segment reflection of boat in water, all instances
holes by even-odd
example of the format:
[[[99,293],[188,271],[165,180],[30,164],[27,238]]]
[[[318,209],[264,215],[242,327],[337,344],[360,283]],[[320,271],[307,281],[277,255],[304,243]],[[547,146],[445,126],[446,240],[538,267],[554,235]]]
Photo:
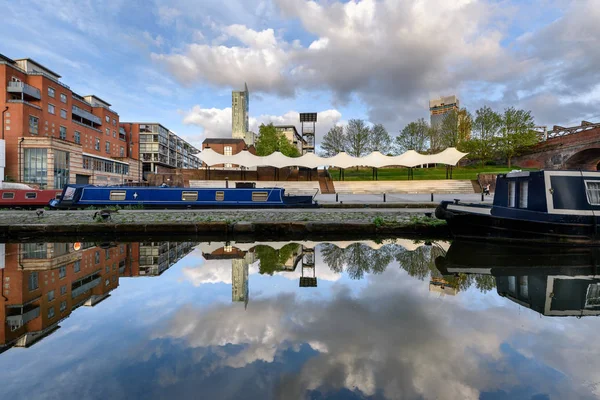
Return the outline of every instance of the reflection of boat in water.
[[[514,302],[537,311],[546,316],[581,316],[600,315],[600,276],[598,270],[600,262],[600,249],[590,247],[561,249],[543,248],[534,248],[462,241],[455,241],[445,255],[435,259],[436,266],[443,275],[462,274],[487,274],[495,277],[498,294],[507,298]]]
[[[526,172],[517,171],[498,175],[493,205],[485,204],[474,204],[444,201],[436,208],[436,217],[446,220],[454,237],[475,240],[513,241],[523,243],[550,243],[560,245],[600,245],[600,234],[598,229],[600,208],[600,172],[564,171],[548,171]]]

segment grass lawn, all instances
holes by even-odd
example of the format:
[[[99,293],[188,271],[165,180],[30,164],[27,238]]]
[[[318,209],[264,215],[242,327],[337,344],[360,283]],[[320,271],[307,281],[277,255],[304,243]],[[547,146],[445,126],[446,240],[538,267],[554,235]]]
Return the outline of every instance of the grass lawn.
[[[474,166],[472,167],[454,167],[452,175],[453,179],[468,180],[476,180],[478,173],[505,173],[518,168],[509,168],[505,166]],[[446,167],[437,167],[435,168],[413,168],[413,176],[415,180],[429,180],[446,179]],[[380,168],[378,171],[378,180],[408,180],[408,168]],[[372,180],[372,168],[350,168],[345,170],[345,180],[349,181]],[[329,171],[334,181],[339,181],[339,168],[330,168]]]

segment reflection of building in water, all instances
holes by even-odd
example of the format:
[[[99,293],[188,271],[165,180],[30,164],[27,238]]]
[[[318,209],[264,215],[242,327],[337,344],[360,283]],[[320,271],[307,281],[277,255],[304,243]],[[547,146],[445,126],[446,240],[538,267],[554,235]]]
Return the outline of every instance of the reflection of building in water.
[[[232,259],[232,302],[243,302],[247,305],[249,298],[249,285],[248,280],[249,268],[249,264],[243,259]]]
[[[208,249],[203,250],[203,258],[208,261],[215,260],[231,260],[232,266],[232,302],[244,302],[247,307],[249,299],[249,265],[256,261],[255,254],[249,251],[244,251],[227,243],[221,247],[210,249],[210,254]]]
[[[449,282],[442,278],[436,277],[431,277],[429,285],[429,291],[439,293],[443,295],[456,295],[459,290],[456,285]]]
[[[139,244],[139,263],[137,271],[130,271],[132,276],[159,276],[183,257],[192,251],[194,247],[198,243],[188,242],[144,242]]]
[[[315,269],[315,256],[314,249],[307,248],[303,248],[303,252],[301,274],[299,285],[301,287],[317,287],[317,281]]]
[[[59,328],[59,322],[69,316],[71,312],[80,306],[94,306],[108,297],[110,292],[118,286],[119,270],[126,265],[129,251],[127,244],[98,247],[92,244],[80,243],[74,245],[70,243],[26,243],[22,244],[5,244],[4,268],[0,270],[2,282],[0,301],[0,316],[4,322],[0,331],[0,352],[12,346],[29,346]]]
[[[522,276],[496,276],[498,293],[514,302],[537,311],[545,316],[581,316],[600,315],[600,276],[595,275],[585,276],[559,276],[536,275]]]

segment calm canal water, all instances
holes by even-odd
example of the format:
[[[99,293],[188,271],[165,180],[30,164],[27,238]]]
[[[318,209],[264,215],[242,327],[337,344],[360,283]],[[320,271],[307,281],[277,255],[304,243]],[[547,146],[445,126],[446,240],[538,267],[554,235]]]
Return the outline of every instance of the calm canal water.
[[[600,346],[596,341],[600,326],[600,275],[596,270],[598,251],[591,249],[525,249],[477,245],[470,243],[419,243],[400,239],[381,243],[371,241],[320,243],[191,243],[160,242],[136,243],[29,243],[0,245],[1,296],[3,327],[0,331],[0,379],[3,399],[129,399],[133,398],[278,399],[591,399],[600,397]]]

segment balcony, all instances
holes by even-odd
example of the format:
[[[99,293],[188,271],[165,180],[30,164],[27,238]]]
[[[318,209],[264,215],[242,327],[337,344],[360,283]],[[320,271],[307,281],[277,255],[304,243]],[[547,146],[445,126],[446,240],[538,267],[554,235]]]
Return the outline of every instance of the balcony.
[[[30,85],[23,82],[12,82],[12,81],[8,83],[7,91],[10,93],[17,93],[21,94],[23,100],[29,100],[33,99],[37,100],[41,100],[41,91],[38,89]]]
[[[7,316],[6,323],[13,329],[20,327],[26,324],[30,321],[40,316],[40,308],[41,307],[37,306],[22,314],[17,315],[13,315]]]
[[[100,117],[96,116],[93,114],[74,105],[72,107],[72,113],[77,116],[83,119],[85,119],[97,125],[101,125],[102,121]]]
[[[83,293],[97,286],[101,283],[101,277],[97,277],[97,278],[82,284],[82,285],[74,289],[72,288],[71,294],[73,299],[77,297]],[[87,278],[84,278],[81,282],[88,280]]]

